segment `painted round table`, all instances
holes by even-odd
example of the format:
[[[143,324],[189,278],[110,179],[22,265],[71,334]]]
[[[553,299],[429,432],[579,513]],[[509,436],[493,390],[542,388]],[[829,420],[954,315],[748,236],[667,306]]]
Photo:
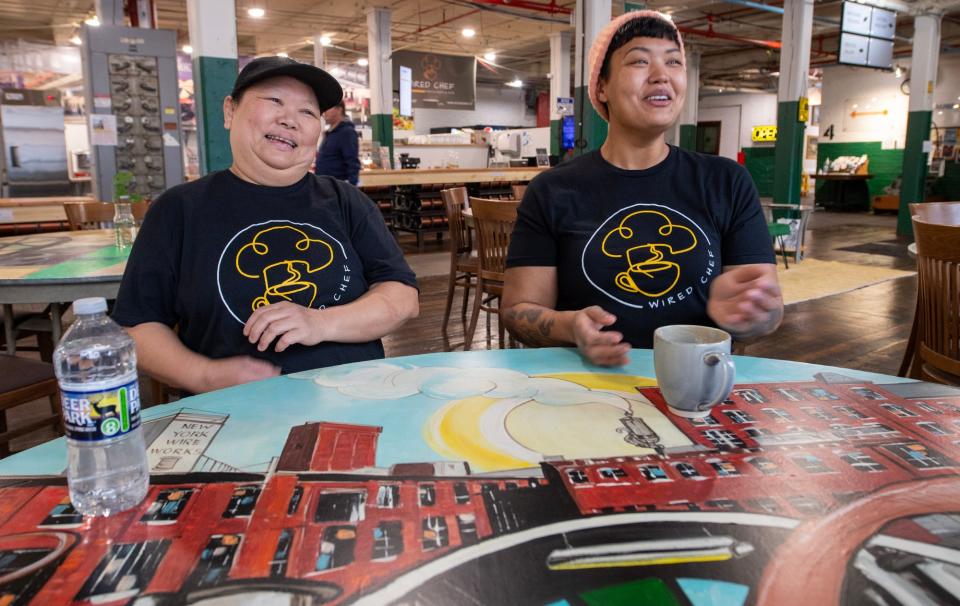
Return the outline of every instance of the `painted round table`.
[[[116,247],[113,229],[83,231],[57,232],[0,238],[0,302],[4,309],[4,325],[8,354],[15,354],[15,344],[13,324],[13,304],[41,303],[51,305],[52,336],[55,343],[59,341],[61,330],[61,303],[81,298],[98,296],[111,299],[116,297],[129,253]]]
[[[868,603],[878,595],[887,604],[956,601],[960,494],[960,390],[859,371],[737,356],[737,384],[729,399],[700,420],[669,415],[653,379],[652,351],[636,350],[628,367],[600,370],[567,349],[527,349],[422,355],[341,366],[290,375],[197,396],[142,411],[152,473],[151,489],[141,506],[106,519],[84,519],[71,507],[64,481],[65,447],[60,439],[0,461],[0,589],[15,603],[181,604],[226,601],[289,604],[675,604],[710,605]]]

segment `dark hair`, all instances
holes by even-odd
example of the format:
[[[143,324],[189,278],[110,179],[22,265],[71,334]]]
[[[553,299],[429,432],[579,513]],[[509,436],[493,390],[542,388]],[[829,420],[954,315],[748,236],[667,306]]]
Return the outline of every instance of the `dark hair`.
[[[627,22],[620,26],[614,34],[604,56],[599,75],[601,79],[606,80],[609,76],[611,56],[616,50],[625,45],[631,40],[638,37],[658,38],[672,41],[680,45],[679,35],[674,25],[661,18],[651,17],[641,17]]]

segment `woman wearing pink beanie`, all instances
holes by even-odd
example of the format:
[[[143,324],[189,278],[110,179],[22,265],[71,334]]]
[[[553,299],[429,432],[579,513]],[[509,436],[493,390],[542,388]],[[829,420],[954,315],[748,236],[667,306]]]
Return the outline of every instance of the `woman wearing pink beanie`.
[[[589,98],[595,109],[610,125],[603,147],[545,172],[532,181],[519,208],[508,259],[501,315],[513,335],[530,346],[576,345],[583,356],[594,365],[614,366],[627,364],[630,347],[652,347],[652,332],[661,325],[696,324],[721,327],[741,341],[769,334],[779,326],[783,312],[774,255],[757,193],[749,174],[732,160],[683,150],[666,143],[665,134],[678,118],[687,89],[684,49],[678,29],[666,16],[653,11],[638,11],[616,18],[598,35],[590,51]]]

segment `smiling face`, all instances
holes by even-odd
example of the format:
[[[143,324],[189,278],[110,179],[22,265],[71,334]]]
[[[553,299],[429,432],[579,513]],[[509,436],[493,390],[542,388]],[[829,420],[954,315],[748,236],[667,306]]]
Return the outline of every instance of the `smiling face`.
[[[682,108],[687,86],[686,71],[681,50],[675,41],[660,38],[635,37],[610,55],[608,77],[599,79],[597,98],[607,104],[611,126],[647,135],[660,136],[676,121]]]
[[[295,183],[306,174],[314,157],[321,129],[321,113],[314,91],[305,84],[291,77],[279,76],[256,83],[245,89],[238,104],[228,96],[224,102],[224,125],[230,132],[230,142],[233,159],[232,171],[244,180],[262,185],[283,186]]]

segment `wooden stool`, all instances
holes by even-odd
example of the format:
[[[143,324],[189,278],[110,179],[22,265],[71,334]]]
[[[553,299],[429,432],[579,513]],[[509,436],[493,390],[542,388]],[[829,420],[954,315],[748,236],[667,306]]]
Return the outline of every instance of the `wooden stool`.
[[[8,456],[11,452],[9,444],[11,440],[48,426],[55,428],[58,433],[62,433],[57,382],[51,364],[34,360],[0,354],[0,458]],[[51,414],[43,418],[16,429],[7,431],[7,410],[43,397],[47,396],[50,400]]]

